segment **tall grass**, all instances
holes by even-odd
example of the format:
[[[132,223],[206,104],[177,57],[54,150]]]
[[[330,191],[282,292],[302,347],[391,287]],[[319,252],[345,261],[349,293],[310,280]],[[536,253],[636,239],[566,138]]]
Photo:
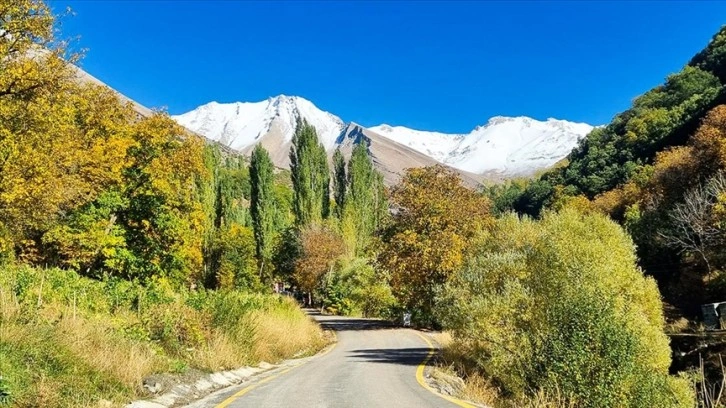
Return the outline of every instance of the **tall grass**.
[[[125,281],[97,281],[84,278],[71,271],[22,267],[0,267],[0,406],[35,407],[73,407],[96,406],[102,399],[116,406],[143,395],[142,380],[151,374],[169,372],[182,372],[189,368],[207,371],[230,369],[262,361],[275,362],[284,358],[313,353],[326,345],[326,340],[320,328],[302,312],[292,300],[276,296],[237,292],[191,291],[174,289],[164,280],[155,281],[145,286]]]

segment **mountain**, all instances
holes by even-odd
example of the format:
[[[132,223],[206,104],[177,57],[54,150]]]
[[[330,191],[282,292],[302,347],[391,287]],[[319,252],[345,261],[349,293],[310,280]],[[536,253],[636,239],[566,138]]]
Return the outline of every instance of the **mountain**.
[[[591,125],[552,119],[540,121],[526,117],[503,117],[499,116],[490,119],[486,125],[477,127],[469,134],[448,134],[415,130],[403,127],[393,127],[386,125],[371,127],[370,130],[410,147],[452,167],[476,174],[499,174],[504,177],[527,176],[550,167],[569,154],[579,141],[593,129]]]
[[[183,126],[233,149],[247,154],[256,143],[262,143],[270,152],[274,163],[281,167],[289,166],[288,152],[298,118],[304,118],[316,128],[320,140],[328,151],[334,150],[338,138],[346,125],[340,118],[319,109],[309,101],[301,97],[280,95],[260,102],[240,102],[224,104],[213,102],[203,105],[193,111],[172,117]]]
[[[416,130],[398,126],[383,125],[367,128],[352,123],[346,124],[341,118],[319,109],[311,102],[301,97],[280,95],[261,102],[208,103],[182,115],[172,116],[183,126],[233,149],[246,153],[259,142],[268,149],[276,165],[283,167],[289,166],[288,152],[298,118],[304,118],[316,128],[322,143],[331,154],[335,148],[350,140],[351,132],[362,135],[369,144],[371,153],[378,151],[377,166],[383,172],[390,171],[388,182],[394,183],[406,168],[442,163],[458,171],[465,179],[480,180],[485,177],[497,179],[531,175],[554,164],[566,156],[593,127],[587,124],[552,119],[541,121],[525,117],[497,117],[490,119],[486,125],[478,127],[468,134],[449,134]]]
[[[365,143],[369,146],[368,150],[375,167],[380,171],[387,185],[395,185],[407,168],[425,167],[440,164],[436,160],[424,154],[383,136],[355,123],[351,123],[343,131],[337,141],[337,145],[345,157],[349,159],[355,144]],[[456,169],[451,169],[457,172],[465,183],[473,187],[481,183],[481,176]]]

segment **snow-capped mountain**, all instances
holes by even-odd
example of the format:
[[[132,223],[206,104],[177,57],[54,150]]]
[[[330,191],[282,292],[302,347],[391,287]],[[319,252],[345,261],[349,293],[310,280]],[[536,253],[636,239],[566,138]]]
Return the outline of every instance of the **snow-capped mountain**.
[[[371,127],[372,131],[410,147],[454,168],[477,174],[495,172],[506,176],[529,175],[551,166],[569,154],[579,140],[592,130],[593,126],[583,123],[575,123],[562,120],[551,119],[540,121],[526,117],[499,117],[490,118],[486,125],[478,127],[468,134],[448,134],[415,130],[399,126],[393,127],[386,125]]]
[[[363,134],[378,168],[385,173],[398,174],[408,167],[429,165],[439,162],[458,170],[461,174],[469,178],[479,175],[500,178],[531,175],[554,164],[566,156],[593,127],[587,124],[551,119],[540,121],[526,117],[495,117],[467,134],[449,134],[409,129],[404,127],[383,125],[366,128],[353,124],[357,134]],[[179,123],[189,129],[238,151],[247,152],[259,142],[268,149],[276,165],[284,167],[289,165],[288,152],[298,118],[304,118],[316,128],[321,142],[331,154],[338,147],[350,143],[351,127],[338,117],[319,109],[311,102],[301,97],[280,95],[261,102],[242,102],[223,104],[212,102],[173,118]],[[389,182],[396,182],[392,175]]]
[[[234,149],[242,151],[255,144],[270,132],[276,131],[280,133],[284,142],[292,141],[297,118],[304,118],[316,128],[320,140],[327,149],[334,149],[336,140],[346,125],[340,118],[319,109],[309,101],[301,97],[280,95],[260,102],[240,102],[223,104],[211,102],[187,113],[172,117],[181,125]]]

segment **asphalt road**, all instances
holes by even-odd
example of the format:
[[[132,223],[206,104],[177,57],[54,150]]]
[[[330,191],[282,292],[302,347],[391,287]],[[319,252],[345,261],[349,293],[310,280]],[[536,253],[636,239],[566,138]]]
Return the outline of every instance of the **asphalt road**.
[[[326,353],[273,370],[249,382],[216,393],[190,406],[195,408],[288,407],[367,407],[409,407],[414,408],[463,406],[448,401],[426,389],[417,381],[417,370],[432,349],[415,330],[391,327],[375,320],[314,315],[324,328],[335,330],[338,343]]]

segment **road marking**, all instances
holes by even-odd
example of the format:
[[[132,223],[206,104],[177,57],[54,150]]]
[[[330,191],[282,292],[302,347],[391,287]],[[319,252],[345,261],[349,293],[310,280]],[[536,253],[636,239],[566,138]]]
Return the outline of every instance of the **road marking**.
[[[214,408],[226,408],[236,400],[261,385],[273,380],[294,369],[301,366],[310,361],[310,360],[286,369],[274,375],[272,375],[261,380],[244,388],[220,403]],[[326,350],[313,357],[321,357],[326,355],[332,351],[337,345],[337,335],[333,331],[334,343]]]
[[[435,353],[436,349],[427,337],[418,332],[414,332],[426,342],[429,348],[428,354],[421,364],[418,365],[416,375],[417,382],[424,388],[434,394],[462,408],[476,408],[475,406],[466,402],[453,397],[442,394],[437,391],[430,386],[429,386],[424,377],[424,371],[427,364]]]

